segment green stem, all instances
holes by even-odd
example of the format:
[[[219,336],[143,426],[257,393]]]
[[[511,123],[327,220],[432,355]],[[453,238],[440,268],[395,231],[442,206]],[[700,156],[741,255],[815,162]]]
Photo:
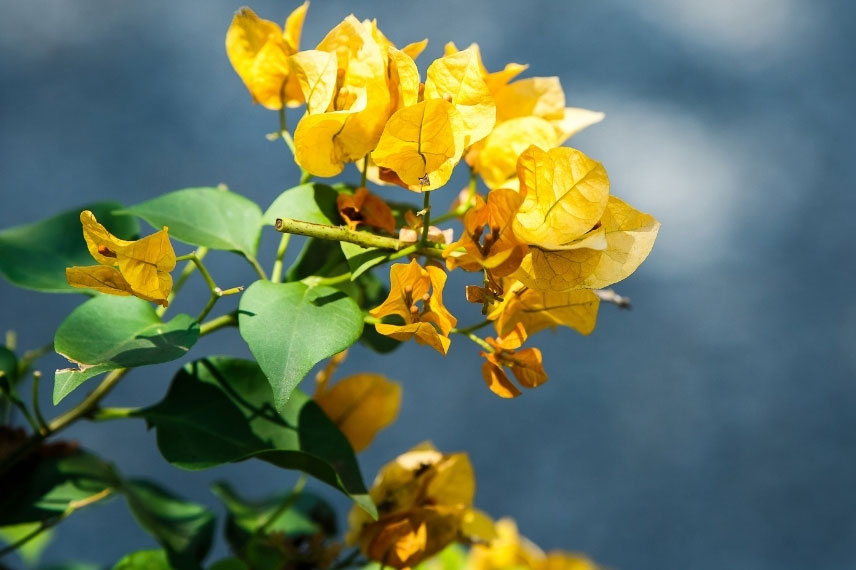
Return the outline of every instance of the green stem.
[[[31,414],[23,401],[18,394],[16,389],[12,381],[5,377],[5,372],[0,371],[0,386],[2,386],[2,391],[10,402],[21,411],[27,421],[36,433],[42,430]]]
[[[493,354],[494,348],[484,340],[476,335],[472,332],[465,329],[451,329],[450,333],[459,334],[465,336],[488,352]]]
[[[477,175],[471,170],[469,189],[467,197],[465,201],[453,210],[444,214],[433,220],[434,226],[449,220],[459,218],[465,214],[469,210],[473,207],[473,203],[474,197],[477,191]]]
[[[266,273],[256,258],[251,256],[245,256],[245,257],[253,267],[256,271],[261,280],[268,280]]]
[[[167,306],[158,307],[156,312],[159,316],[163,316],[167,310],[169,305],[171,305],[175,297],[184,285],[190,276],[196,268],[196,262],[189,258],[167,298]],[[206,256],[209,251],[207,247],[200,247],[193,253],[200,262]]]
[[[466,328],[459,328],[454,330],[460,333],[471,333],[481,329],[489,325],[494,321],[489,320],[485,320]]]
[[[364,187],[366,186],[369,157],[369,154],[366,154],[363,160],[363,165],[361,174],[360,187]]]
[[[10,351],[14,352],[17,347],[17,333],[13,330],[7,330],[5,334],[5,345]]]
[[[41,411],[39,400],[39,385],[42,375],[42,374],[39,370],[33,372],[32,391],[32,401],[33,411],[39,426],[39,433],[44,433],[47,429],[47,424]]]
[[[204,336],[225,327],[238,325],[237,311],[233,311],[233,312],[217,317],[200,325],[200,336]]]
[[[94,421],[106,421],[118,419],[124,419],[132,417],[139,412],[142,408],[126,407],[98,407],[91,415],[91,419]]]
[[[302,221],[286,218],[277,218],[275,225],[276,230],[280,232],[337,241],[343,241],[356,244],[365,247],[398,250],[405,246],[404,242],[394,238],[379,236],[366,232],[352,230],[344,226],[333,226]]]
[[[351,280],[351,272],[347,272],[336,276],[326,277],[310,276],[300,281],[310,287],[325,285],[334,285]]]
[[[34,531],[0,550],[0,558],[12,552],[21,547],[45,531],[58,524],[76,511],[95,503],[105,498],[115,491],[109,487],[101,491],[81,500],[71,501],[63,512],[50,518],[40,521],[39,526]]]
[[[274,523],[280,516],[295,504],[307,482],[307,477],[305,473],[301,473],[292,491],[283,501],[275,511],[269,516],[265,522],[256,529],[256,533],[260,535],[264,533],[270,525]]]
[[[424,245],[420,244],[411,244],[392,238],[350,229],[344,226],[333,226],[308,222],[286,218],[277,218],[275,228],[280,232],[336,241],[343,241],[369,248],[389,249],[395,252],[390,256],[390,260],[416,253],[439,259],[442,259],[442,246],[430,242]]]
[[[283,265],[283,260],[289,244],[291,234],[287,233],[283,233],[277,252],[275,262],[271,274],[270,280],[275,283],[281,282]]]
[[[431,222],[430,215],[430,192],[426,191],[422,193],[424,194],[423,208],[420,213],[423,218],[423,226],[421,238],[419,244],[424,247],[428,244],[429,227]]]

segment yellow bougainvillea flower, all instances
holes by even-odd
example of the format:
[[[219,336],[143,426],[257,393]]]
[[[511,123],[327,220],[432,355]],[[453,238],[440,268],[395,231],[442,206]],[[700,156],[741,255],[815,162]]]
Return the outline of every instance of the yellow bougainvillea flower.
[[[409,264],[395,264],[390,269],[390,293],[382,305],[370,311],[370,315],[378,319],[395,315],[402,319],[404,324],[395,324],[379,323],[375,324],[377,332],[403,342],[414,337],[417,343],[430,346],[442,354],[446,354],[450,345],[449,333],[457,321],[448,311],[443,304],[442,295],[446,280],[446,275],[443,269],[434,266],[422,267],[413,259]]]
[[[519,158],[517,168],[521,192],[525,196],[513,223],[514,234],[521,240],[531,245],[553,250],[561,249],[580,238],[598,223],[605,210],[609,196],[609,181],[606,171],[600,163],[591,159],[578,150],[566,147],[559,147],[546,151],[531,145]]]
[[[475,490],[475,482],[471,463],[465,453],[445,454],[438,451],[428,442],[415,447],[381,468],[369,493],[378,509],[378,520],[374,520],[363,510],[354,507],[349,516],[349,530],[346,539],[349,544],[359,544],[362,551],[368,558],[396,568],[410,567],[435,554],[460,537],[464,522],[470,513]]]
[[[167,306],[167,299],[172,287],[171,271],[176,267],[176,256],[169,240],[167,227],[156,233],[135,241],[128,241],[117,238],[98,222],[91,211],[85,210],[80,215],[85,240],[90,253],[100,265],[83,267],[71,267],[66,269],[66,276],[70,286],[95,289],[100,292],[123,296],[133,296]]]
[[[598,227],[578,240],[576,248],[554,251],[531,247],[513,276],[527,286],[542,291],[560,292],[578,288],[601,289],[624,279],[634,272],[650,253],[660,226],[659,222],[652,216],[638,211],[618,198],[610,196]]]
[[[335,55],[337,67],[335,75],[330,72],[309,73],[310,67],[305,67],[307,76],[318,77],[317,85],[310,81],[301,84],[304,97],[311,100],[310,91],[324,92],[324,98],[319,98],[319,104],[308,110],[297,126],[294,135],[296,161],[304,169],[314,175],[326,177],[335,176],[343,170],[345,163],[360,160],[376,146],[389,116],[390,93],[387,81],[387,55],[378,44],[373,33],[373,22],[360,22],[352,14],[331,30],[315,49]],[[328,106],[324,107],[328,92],[332,94]],[[298,56],[293,65],[303,65]]]
[[[403,185],[414,191],[425,191],[437,188],[446,183],[466,148],[486,136],[495,124],[495,106],[489,89],[481,75],[477,54],[472,48],[436,59],[428,68],[422,101],[399,109],[390,118],[371,157],[377,166],[394,172]]]
[[[497,111],[497,126],[486,139],[467,153],[467,161],[482,177],[490,188],[506,185],[506,181],[514,174],[517,157],[532,144],[548,150],[560,145],[574,134],[602,120],[604,114],[579,108],[565,107],[565,94],[557,77],[534,77],[501,86],[493,92]]]
[[[371,227],[384,230],[391,234],[395,234],[395,220],[392,211],[387,203],[380,197],[370,193],[366,187],[359,187],[354,194],[340,193],[337,198],[338,211],[350,229],[355,229],[361,224]]]
[[[508,378],[502,369],[503,366],[508,367],[521,385],[527,388],[534,388],[547,381],[547,376],[543,369],[541,350],[534,348],[519,350],[527,338],[527,333],[522,324],[518,322],[514,329],[498,339],[489,337],[485,340],[495,350],[491,352],[480,353],[486,360],[482,368],[483,377],[491,391],[503,398],[511,398],[519,396],[521,392]]]
[[[305,102],[299,86],[290,72],[289,57],[297,53],[304,19],[309,3],[305,2],[288,16],[284,30],[272,21],[261,19],[249,8],[244,7],[235,14],[226,36],[226,46],[227,54],[234,68],[245,84],[256,102],[269,109],[275,110],[282,109],[283,105],[297,106]]]
[[[510,274],[518,268],[527,250],[527,246],[516,238],[511,227],[515,215],[523,201],[523,196],[517,192],[507,189],[497,189],[488,193],[486,201],[479,197],[475,197],[475,206],[466,212],[463,222],[464,230],[460,239],[445,249],[443,254],[447,261],[447,266],[451,270],[458,266],[468,271],[488,269],[494,278],[500,278]]]
[[[474,52],[478,66],[483,78],[491,93],[495,93],[500,88],[505,85],[515,77],[527,69],[529,65],[514,63],[507,63],[503,70],[495,72],[488,72],[483,63],[478,44],[473,43],[466,49]],[[444,47],[444,55],[449,56],[457,53],[460,51],[453,42],[448,42]]]
[[[493,321],[498,335],[502,336],[512,331],[519,323],[531,335],[548,328],[553,329],[559,326],[566,326],[575,330],[584,335],[590,334],[595,328],[600,299],[594,292],[588,289],[580,289],[563,292],[544,292],[529,288],[519,282],[514,282],[511,286],[506,288],[503,299],[492,307],[487,319]]]
[[[490,90],[482,77],[477,53],[473,48],[442,57],[434,61],[428,68],[424,89],[425,100],[436,99],[443,99],[453,104],[460,114],[463,122],[464,147],[468,147],[487,136],[493,128],[496,121],[496,106]]]
[[[373,162],[380,167],[394,171],[403,184],[415,191],[428,191],[442,186],[448,181],[464,150],[464,140],[465,126],[462,116],[453,104],[443,99],[431,99],[399,110],[391,116],[376,147],[372,153]]]
[[[401,386],[379,374],[363,373],[345,377],[330,388],[327,376],[320,378],[316,385],[316,390],[313,398],[326,414],[339,428],[351,444],[355,452],[360,452],[369,446],[377,432],[394,422],[398,414],[401,401]]]

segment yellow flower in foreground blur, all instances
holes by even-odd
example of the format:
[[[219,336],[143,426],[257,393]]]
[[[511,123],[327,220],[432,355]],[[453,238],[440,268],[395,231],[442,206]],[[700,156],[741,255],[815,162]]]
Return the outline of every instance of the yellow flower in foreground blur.
[[[113,236],[96,219],[92,212],[85,210],[80,215],[84,237],[91,255],[101,265],[66,268],[66,278],[72,287],[89,288],[105,293],[123,296],[131,295],[167,306],[167,299],[172,287],[172,279],[170,273],[176,265],[176,257],[168,236],[167,227],[156,233],[136,241],[126,241]]]
[[[398,414],[401,401],[401,386],[379,374],[363,373],[346,377],[329,388],[329,382],[333,371],[343,357],[336,356],[317,377],[316,389],[313,399],[339,428],[349,441],[355,452],[360,452],[369,446],[377,432],[394,422]]]
[[[283,105],[296,106],[303,103],[304,99],[295,77],[290,71],[289,56],[297,53],[304,19],[309,3],[305,2],[288,16],[283,30],[274,22],[259,18],[253,11],[246,7],[242,8],[235,14],[226,36],[226,46],[227,54],[234,68],[245,84],[256,102],[269,109],[275,110],[282,109]]]
[[[377,332],[400,341],[405,341],[414,338],[418,343],[430,346],[445,356],[450,345],[449,332],[456,324],[456,320],[443,305],[442,294],[446,279],[444,270],[434,266],[422,267],[413,259],[409,264],[395,264],[390,269],[390,293],[382,305],[370,311],[370,315],[377,318],[396,316],[403,320],[403,324],[380,323],[375,324]]]
[[[470,550],[467,566],[468,570],[598,570],[598,565],[582,555],[561,551],[552,551],[546,555],[539,547],[524,537],[520,536],[513,520],[509,518],[504,518],[494,523],[497,537],[488,544],[475,544]]]
[[[466,453],[444,454],[438,451],[428,442],[415,447],[380,469],[369,495],[378,507],[378,520],[374,520],[363,510],[357,507],[352,509],[349,516],[349,530],[346,539],[349,544],[358,544],[364,554],[370,559],[395,568],[410,567],[435,554],[460,537],[465,520],[470,513],[475,490],[474,473]]]

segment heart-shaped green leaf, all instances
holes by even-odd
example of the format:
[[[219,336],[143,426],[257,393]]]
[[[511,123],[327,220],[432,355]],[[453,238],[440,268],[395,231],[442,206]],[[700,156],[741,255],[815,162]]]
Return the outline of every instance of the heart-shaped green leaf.
[[[327,286],[310,287],[303,283],[273,283],[266,281],[256,281],[243,293],[239,307],[239,330],[271,384],[277,409],[282,410],[294,389],[315,364],[345,349],[358,340],[363,328],[363,316],[357,304],[343,292]]]
[[[167,225],[170,237],[189,244],[221,250],[236,251],[250,258],[254,257],[257,251],[262,224],[261,210],[258,205],[243,196],[224,189],[201,187],[174,191],[131,207],[125,211],[142,218],[157,229]]]
[[[133,216],[112,214],[114,210],[121,208],[121,204],[114,202],[102,202],[83,206],[38,222],[14,227],[0,231],[0,272],[9,282],[20,287],[47,292],[82,292],[67,284],[65,269],[72,266],[84,266],[96,264],[89,252],[83,237],[80,215],[81,210],[90,210],[111,233],[122,239],[132,239],[139,234],[139,224]]]
[[[330,225],[339,223],[340,218],[336,202],[338,194],[334,189],[327,185],[315,183],[306,183],[286,190],[276,198],[264,214],[264,224],[273,226],[277,218],[289,218],[313,223]]]
[[[211,546],[215,525],[215,516],[210,510],[201,505],[184,500],[150,481],[136,479],[123,482],[122,489],[130,509],[138,523],[164,547],[170,563],[169,568],[196,570],[201,568],[200,561],[204,558]],[[150,566],[139,566],[139,568],[150,568]],[[137,568],[137,566],[127,566],[127,568]]]
[[[78,368],[63,369],[56,371],[53,396],[55,405],[86,380],[104,372],[119,368],[135,367],[174,360],[185,355],[195,343],[199,334],[199,326],[191,316],[180,314],[164,324],[150,303],[134,297],[104,296],[93,298],[76,308],[62,323],[57,330],[54,341],[55,351],[77,364]]]
[[[342,491],[370,513],[376,512],[364,486],[353,450],[345,437],[316,404],[305,394],[296,389],[279,413],[272,405],[273,395],[266,378],[256,363],[228,357],[212,357],[190,363],[177,373],[164,400],[152,407],[137,413],[156,428],[158,447],[165,459],[176,466],[187,469],[202,469],[255,457],[284,468],[301,470]]]

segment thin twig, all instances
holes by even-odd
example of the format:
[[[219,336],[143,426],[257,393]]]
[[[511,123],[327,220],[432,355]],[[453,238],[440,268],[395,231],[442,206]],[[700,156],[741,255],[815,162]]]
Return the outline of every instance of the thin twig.
[[[593,290],[601,301],[614,304],[621,309],[632,309],[631,301],[629,297],[619,295],[612,289]]]

